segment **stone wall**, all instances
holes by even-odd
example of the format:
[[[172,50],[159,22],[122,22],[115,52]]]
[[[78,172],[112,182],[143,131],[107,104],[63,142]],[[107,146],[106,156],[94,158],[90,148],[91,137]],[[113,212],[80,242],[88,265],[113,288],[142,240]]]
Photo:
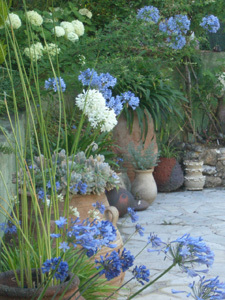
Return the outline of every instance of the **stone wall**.
[[[225,186],[225,148],[209,148],[198,146],[193,146],[193,149],[186,151],[186,153],[184,157],[184,160],[189,159],[198,160],[202,160],[204,164],[203,165],[203,175],[206,176],[206,181],[204,187],[206,188],[217,187],[221,187]]]

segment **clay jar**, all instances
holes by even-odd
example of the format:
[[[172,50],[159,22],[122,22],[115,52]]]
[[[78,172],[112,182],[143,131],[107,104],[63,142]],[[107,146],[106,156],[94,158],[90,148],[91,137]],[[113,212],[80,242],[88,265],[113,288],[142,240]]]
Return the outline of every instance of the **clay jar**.
[[[118,122],[113,131],[113,138],[115,142],[119,147],[119,148],[115,150],[119,157],[120,156],[125,157],[129,155],[128,150],[128,145],[132,142],[134,143],[135,147],[140,144],[141,139],[144,143],[144,149],[148,148],[151,143],[154,143],[155,147],[155,153],[159,152],[158,151],[155,134],[153,120],[149,118],[147,114],[146,115],[148,127],[148,132],[146,137],[145,138],[141,136],[141,130],[136,112],[134,112],[134,115],[132,131],[131,134],[127,126],[127,121],[123,114],[119,117]],[[135,169],[132,164],[124,159],[124,162],[123,167],[127,168],[127,173],[131,182],[134,180],[135,176]]]
[[[137,199],[141,199],[146,201],[150,204],[154,201],[157,195],[157,188],[156,183],[153,176],[153,170],[155,169],[149,169],[147,170],[135,170],[135,180],[133,181],[131,191],[135,198]]]

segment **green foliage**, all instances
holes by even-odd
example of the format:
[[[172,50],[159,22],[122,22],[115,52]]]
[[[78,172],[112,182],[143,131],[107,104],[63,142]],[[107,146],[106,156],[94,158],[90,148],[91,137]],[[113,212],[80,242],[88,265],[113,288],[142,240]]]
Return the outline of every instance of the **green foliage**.
[[[155,145],[153,141],[146,149],[141,141],[140,143],[136,148],[134,144],[135,143],[129,143],[128,148],[129,156],[127,157],[128,161],[130,161],[137,170],[145,170],[150,169],[157,165],[158,161],[159,153],[155,153]]]

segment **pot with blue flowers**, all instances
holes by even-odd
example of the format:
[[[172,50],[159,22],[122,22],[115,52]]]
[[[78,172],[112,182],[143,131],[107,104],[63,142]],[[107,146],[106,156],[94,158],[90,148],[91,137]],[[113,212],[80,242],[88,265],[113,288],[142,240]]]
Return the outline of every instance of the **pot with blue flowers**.
[[[94,220],[105,221],[105,226],[110,222],[114,225],[116,232],[116,238],[114,242],[115,247],[110,251],[107,247],[103,247],[98,252],[96,258],[114,250],[118,250],[123,248],[123,244],[121,236],[116,226],[119,215],[118,210],[114,207],[109,205],[105,192],[110,190],[118,186],[120,182],[118,175],[110,167],[108,163],[106,163],[103,155],[97,155],[87,158],[85,152],[79,152],[75,155],[67,156],[65,150],[61,150],[58,154],[54,153],[51,157],[52,167],[49,168],[50,164],[43,156],[35,157],[32,165],[27,169],[28,177],[32,170],[34,176],[37,192],[42,213],[44,214],[45,210],[51,208],[51,232],[54,232],[55,225],[54,218],[55,211],[54,206],[56,201],[60,216],[68,216],[69,222],[73,222],[78,218],[82,221],[87,219]],[[119,286],[122,282],[125,274],[121,272],[121,275],[114,280],[112,284]],[[23,170],[20,170],[18,175],[20,179],[18,183],[23,184]],[[29,218],[34,218],[34,212],[32,209],[32,202],[30,202],[30,207]],[[42,172],[43,168],[46,174],[47,182],[43,183]],[[48,178],[48,174],[55,172],[55,178]],[[65,206],[69,208],[67,212]],[[55,197],[49,196],[55,194]]]

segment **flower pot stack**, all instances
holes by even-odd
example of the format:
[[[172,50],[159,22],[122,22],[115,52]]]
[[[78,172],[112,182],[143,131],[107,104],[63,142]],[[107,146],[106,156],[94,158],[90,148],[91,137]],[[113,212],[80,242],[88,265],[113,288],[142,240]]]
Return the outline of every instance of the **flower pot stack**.
[[[184,183],[187,190],[202,190],[204,186],[205,182],[205,176],[202,175],[203,167],[203,161],[199,161],[185,160],[184,162],[185,168],[185,172]]]

